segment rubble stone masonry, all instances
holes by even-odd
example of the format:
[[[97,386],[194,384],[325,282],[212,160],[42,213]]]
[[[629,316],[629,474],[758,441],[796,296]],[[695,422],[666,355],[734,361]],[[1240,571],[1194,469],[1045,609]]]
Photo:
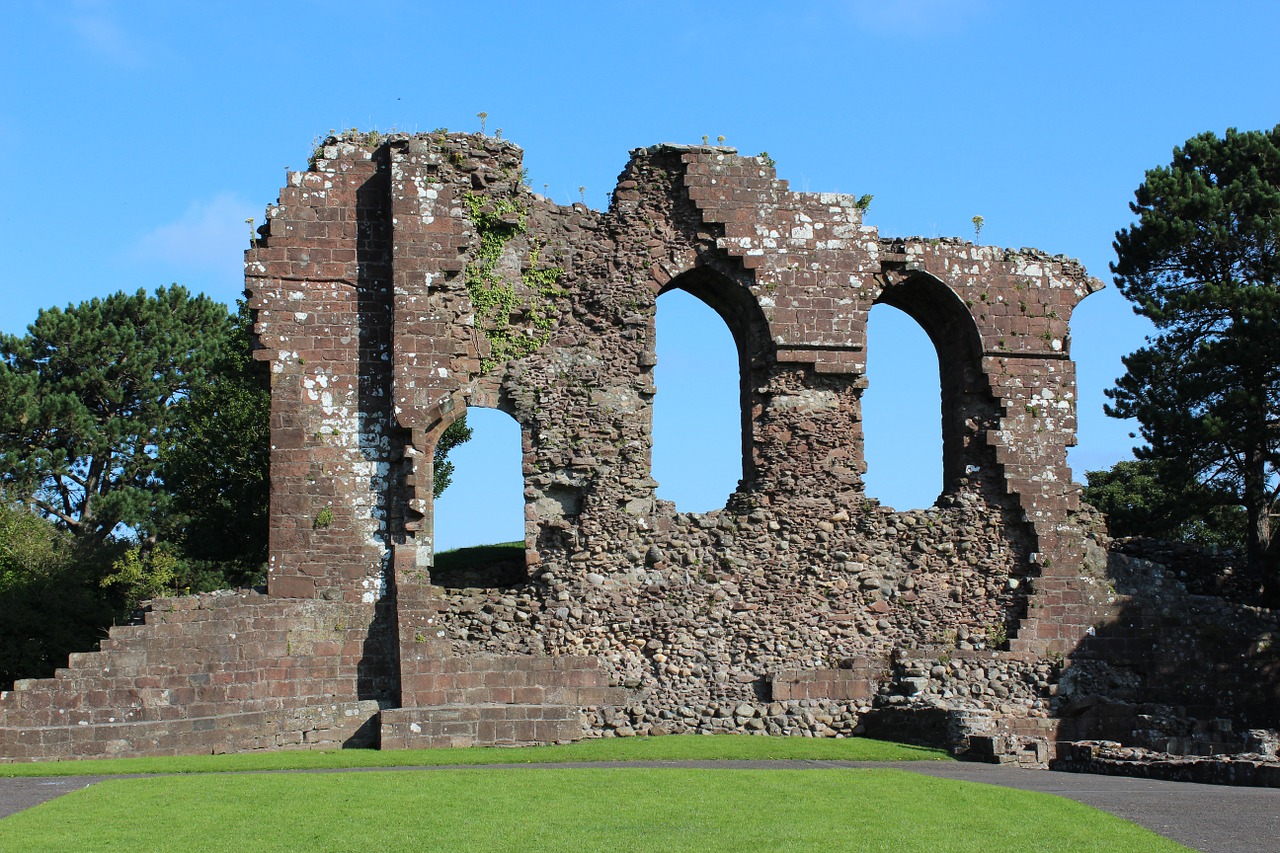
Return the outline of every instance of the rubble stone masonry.
[[[1056,684],[1074,652],[1108,612],[1101,574],[1085,569],[1088,540],[1066,455],[1076,430],[1075,368],[1069,357],[1071,310],[1101,284],[1067,257],[939,239],[881,238],[852,195],[793,193],[767,160],[716,146],[659,145],[632,151],[607,211],[554,204],[522,183],[522,150],[506,140],[466,134],[347,135],[326,139],[306,172],[292,173],[246,257],[246,287],[272,388],[271,537],[267,592],[208,595],[153,602],[145,624],[116,628],[98,652],[76,656],[52,679],[20,683],[0,700],[0,760],[368,744],[407,746],[571,740],[582,736],[695,731],[849,734],[877,724],[904,733],[933,713],[953,746],[982,731],[1053,740]],[[690,515],[657,498],[650,469],[656,298],[676,288],[700,298],[723,318],[737,345],[741,376],[743,480],[721,511]],[[433,582],[432,450],[441,433],[472,406],[503,410],[522,433],[526,556],[524,574],[498,586],[447,589]],[[899,513],[866,497],[861,417],[868,310],[880,302],[906,311],[931,337],[941,364],[944,488],[933,509]]]

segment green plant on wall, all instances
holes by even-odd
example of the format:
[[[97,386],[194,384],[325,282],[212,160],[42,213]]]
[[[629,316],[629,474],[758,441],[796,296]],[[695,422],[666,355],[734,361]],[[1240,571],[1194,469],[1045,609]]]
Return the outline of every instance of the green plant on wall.
[[[481,369],[486,372],[511,359],[527,355],[547,344],[554,321],[553,300],[563,294],[557,284],[563,272],[561,267],[540,266],[542,243],[532,238],[520,280],[528,292],[526,314],[529,325],[527,329],[512,329],[510,317],[522,303],[513,282],[506,281],[497,269],[508,243],[516,236],[526,233],[527,210],[516,200],[507,198],[489,198],[470,193],[465,196],[468,213],[480,239],[480,246],[465,270],[465,282],[476,312],[477,325],[490,345],[490,353],[481,361]]]
[[[334,514],[331,507],[326,506],[318,513],[313,523],[313,529],[326,529],[332,526],[334,522]]]
[[[312,152],[308,160],[308,166],[312,169],[316,168],[319,160],[324,158],[324,146],[341,142],[346,142],[373,148],[377,148],[387,139],[386,135],[375,129],[363,133],[357,128],[353,127],[338,135],[332,128],[326,137],[315,137],[312,142]]]
[[[994,621],[985,628],[988,643],[991,648],[996,649],[1004,648],[1009,640],[1007,627],[1005,623],[1001,621]]]

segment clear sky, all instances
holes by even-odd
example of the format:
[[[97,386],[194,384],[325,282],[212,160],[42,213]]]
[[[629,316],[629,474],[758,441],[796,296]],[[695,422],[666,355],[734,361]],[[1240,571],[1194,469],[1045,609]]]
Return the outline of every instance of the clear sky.
[[[1013,0],[849,0],[826,2],[349,2],[9,2],[0,3],[0,144],[7,165],[0,177],[0,332],[21,333],[43,307],[176,282],[231,303],[240,293],[249,226],[276,197],[287,168],[304,168],[315,138],[337,128],[478,131],[478,111],[524,149],[533,187],[565,203],[579,198],[601,207],[632,147],[721,136],[746,154],[768,151],[793,189],[875,194],[867,219],[884,235],[973,236],[972,216],[984,216],[981,242],[1074,255],[1106,282],[1114,232],[1131,221],[1127,205],[1146,168],[1169,162],[1172,147],[1205,130],[1269,128],[1280,122],[1280,5],[1273,2],[1017,2]],[[726,331],[699,326],[696,301],[671,293],[660,301],[656,479],[683,510],[721,505],[738,474],[736,438],[716,431],[736,425],[735,374]],[[868,404],[869,492],[897,508],[930,504],[940,481],[936,363],[922,334],[884,307],[873,313]],[[1070,456],[1077,476],[1129,456],[1132,426],[1103,417],[1103,392],[1122,371],[1120,356],[1139,347],[1148,329],[1112,287],[1082,302],[1071,327],[1081,391],[1079,445]],[[521,503],[515,427],[489,412],[474,418],[482,436],[458,451],[459,477],[437,511],[440,546],[519,538]],[[710,358],[725,366],[691,390],[694,412],[677,416],[679,385]]]

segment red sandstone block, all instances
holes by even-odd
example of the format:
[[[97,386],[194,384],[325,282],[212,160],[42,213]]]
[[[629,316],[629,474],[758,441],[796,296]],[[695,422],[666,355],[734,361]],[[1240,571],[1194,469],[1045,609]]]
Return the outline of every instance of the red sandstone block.
[[[322,641],[314,644],[312,650],[312,654],[316,656],[336,656],[342,652],[342,644],[335,641]]]
[[[538,705],[542,704],[545,700],[546,690],[540,686],[525,686],[511,689],[512,702],[519,704]]]
[[[496,684],[505,686],[518,687],[535,683],[539,680],[539,676],[546,677],[543,673],[526,671],[520,668],[520,664],[514,661],[491,674],[486,679],[486,684]]]
[[[483,701],[505,704],[510,704],[519,701],[515,698],[517,690],[523,690],[528,688],[516,688],[497,686],[484,689],[477,694],[484,697]]]
[[[288,598],[315,598],[316,586],[314,579],[305,577],[273,575],[269,580],[269,592],[272,596]]]
[[[580,688],[602,686],[606,683],[607,677],[598,669],[582,669],[564,674],[563,682],[569,686]]]

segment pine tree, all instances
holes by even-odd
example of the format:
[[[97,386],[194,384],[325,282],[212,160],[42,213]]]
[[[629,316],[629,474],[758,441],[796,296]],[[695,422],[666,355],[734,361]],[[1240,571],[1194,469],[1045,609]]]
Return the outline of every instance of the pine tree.
[[[267,559],[270,437],[270,396],[257,362],[252,359],[252,319],[243,300],[236,315],[231,316],[227,342],[208,379],[177,404],[172,444],[161,452],[159,474],[172,500],[162,521],[162,537],[177,544],[186,561],[184,585],[196,589],[252,585],[260,580]],[[203,564],[203,577],[193,577]]]
[[[1280,128],[1268,131],[1204,133],[1174,150],[1171,165],[1149,170],[1130,207],[1139,221],[1116,234],[1115,282],[1138,313],[1151,319],[1158,333],[1124,361],[1127,372],[1107,394],[1114,401],[1107,414],[1138,420],[1147,446],[1137,449],[1138,458],[1159,460],[1181,470],[1186,479],[1233,497],[1246,514],[1246,550],[1249,567],[1263,580],[1266,599],[1280,601],[1280,560],[1272,526],[1280,493]]]
[[[24,336],[0,335],[0,486],[8,498],[34,507],[84,541],[104,542],[123,524],[145,537],[153,535],[169,497],[159,476],[159,453],[172,444],[176,406],[207,380],[227,344],[231,326],[225,306],[175,285],[155,292],[120,293],[61,309],[42,310]]]

